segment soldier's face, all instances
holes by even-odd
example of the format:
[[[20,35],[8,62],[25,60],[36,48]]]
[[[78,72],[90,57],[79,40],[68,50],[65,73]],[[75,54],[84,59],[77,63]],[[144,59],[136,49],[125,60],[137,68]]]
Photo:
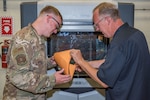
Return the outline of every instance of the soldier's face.
[[[47,14],[49,21],[49,36],[48,34],[49,37],[53,34],[59,33],[57,32],[60,30],[62,21],[60,16],[48,15]]]

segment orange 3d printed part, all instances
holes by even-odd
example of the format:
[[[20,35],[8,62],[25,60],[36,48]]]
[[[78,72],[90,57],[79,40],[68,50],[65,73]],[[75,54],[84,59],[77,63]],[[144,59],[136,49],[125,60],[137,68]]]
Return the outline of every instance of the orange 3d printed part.
[[[70,50],[64,50],[66,51],[62,51],[54,53],[54,58],[56,62],[59,66],[59,67],[64,68],[64,74],[69,75],[67,74],[71,75],[72,79],[75,71],[76,66],[72,64],[70,64],[71,59]]]

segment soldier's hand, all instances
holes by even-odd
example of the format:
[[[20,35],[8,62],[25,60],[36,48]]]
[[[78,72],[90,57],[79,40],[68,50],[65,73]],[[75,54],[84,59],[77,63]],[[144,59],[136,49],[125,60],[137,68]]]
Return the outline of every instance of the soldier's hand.
[[[61,84],[66,83],[70,81],[71,81],[71,76],[69,75],[65,75],[63,74],[64,70],[65,69],[60,69],[62,70],[58,71],[54,74],[56,79],[56,84]]]
[[[50,61],[53,66],[56,66],[57,65],[55,61],[53,56],[49,58]]]

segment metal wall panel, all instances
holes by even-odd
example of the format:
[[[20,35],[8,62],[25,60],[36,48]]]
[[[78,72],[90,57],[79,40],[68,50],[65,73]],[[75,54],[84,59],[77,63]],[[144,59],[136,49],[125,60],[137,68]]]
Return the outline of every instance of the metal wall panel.
[[[21,28],[23,28],[23,27],[28,25],[28,24],[33,22],[37,17],[37,2],[23,2],[22,4],[21,2],[20,9],[21,13],[20,11],[21,17]]]

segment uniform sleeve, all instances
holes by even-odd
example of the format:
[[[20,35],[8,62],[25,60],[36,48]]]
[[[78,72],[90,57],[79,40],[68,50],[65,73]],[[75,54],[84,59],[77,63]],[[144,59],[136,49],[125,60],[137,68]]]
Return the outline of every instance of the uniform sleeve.
[[[51,58],[47,58],[47,69],[50,69],[56,67],[56,64],[52,64],[51,60],[49,59]]]
[[[114,48],[110,48],[107,55],[104,63],[100,66],[98,71],[97,74],[98,78],[110,87],[113,87],[119,76],[124,66],[125,60],[124,54],[122,52],[121,48],[116,47]]]
[[[49,76],[45,75],[38,75],[37,73],[33,73],[32,71],[20,69],[19,71],[19,69],[15,71],[14,70],[13,75],[9,75],[10,80],[12,84],[16,86],[18,88],[29,92],[36,93],[43,93],[48,91],[52,89],[55,84],[55,79],[54,75]]]
[[[46,60],[41,57],[42,53],[40,55],[40,51],[39,53],[31,54],[32,52],[30,46],[28,42],[25,42],[21,44],[13,44],[13,45],[10,51],[11,53],[10,61],[9,63],[9,67],[7,75],[11,83],[15,86],[20,89],[34,93],[42,93],[47,92],[47,91],[52,89],[55,84],[55,79],[54,75],[48,76],[45,71],[45,70],[41,69],[44,67],[46,67],[47,70],[46,62],[45,64],[46,61],[43,60]],[[41,68],[39,68],[37,67],[41,66]],[[34,57],[35,56],[37,57]]]

